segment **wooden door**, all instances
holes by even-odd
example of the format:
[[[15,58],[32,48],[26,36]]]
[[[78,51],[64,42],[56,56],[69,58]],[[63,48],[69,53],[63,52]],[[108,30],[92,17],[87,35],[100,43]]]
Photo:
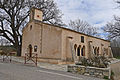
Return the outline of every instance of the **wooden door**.
[[[29,57],[32,57],[32,45],[30,43],[29,48]]]

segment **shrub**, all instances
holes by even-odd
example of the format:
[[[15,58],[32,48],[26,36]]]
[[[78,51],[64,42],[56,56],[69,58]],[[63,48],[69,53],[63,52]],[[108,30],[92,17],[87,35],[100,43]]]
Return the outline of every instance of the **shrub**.
[[[107,60],[109,59],[103,56],[95,56],[89,59],[84,58],[86,57],[81,57],[79,61],[78,60],[78,64],[77,62],[76,65],[80,65],[89,66],[103,68],[107,68],[107,67],[110,62],[110,60]]]

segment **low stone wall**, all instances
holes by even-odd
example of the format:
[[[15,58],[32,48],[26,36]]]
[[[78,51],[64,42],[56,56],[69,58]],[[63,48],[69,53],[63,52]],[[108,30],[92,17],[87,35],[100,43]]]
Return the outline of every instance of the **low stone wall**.
[[[84,75],[95,76],[93,77],[104,78],[105,76],[109,78],[110,78],[111,73],[111,69],[109,68],[101,68],[91,67],[87,67],[79,65],[68,65],[67,67],[67,71],[70,72],[79,74]]]
[[[113,73],[114,71],[114,80],[120,80],[120,60],[116,60],[112,62],[111,62],[110,66]]]

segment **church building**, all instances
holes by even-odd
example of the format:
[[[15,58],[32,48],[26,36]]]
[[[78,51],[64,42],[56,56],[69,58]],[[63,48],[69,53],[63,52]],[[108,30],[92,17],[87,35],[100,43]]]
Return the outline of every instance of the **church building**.
[[[22,56],[24,57],[26,52],[27,53],[38,54],[38,60],[42,62],[46,62],[58,64],[63,64],[74,63],[80,59],[80,57],[90,58],[94,55],[100,56],[103,55],[107,57],[111,57],[112,55],[111,49],[110,46],[110,41],[109,41],[95,37],[78,32],[70,29],[54,25],[48,24],[49,23],[44,23],[42,22],[42,18],[43,14],[41,10],[34,8],[32,8],[30,12],[30,20],[24,28],[23,30],[22,41]]]

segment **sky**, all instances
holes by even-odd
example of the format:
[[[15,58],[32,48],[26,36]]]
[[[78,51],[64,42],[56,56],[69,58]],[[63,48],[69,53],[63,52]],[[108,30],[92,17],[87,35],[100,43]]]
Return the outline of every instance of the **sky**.
[[[110,22],[115,18],[112,16],[117,15],[115,16],[120,16],[120,8],[118,8],[118,4],[114,1],[116,0],[55,0],[55,2],[56,2],[59,9],[60,9],[63,14],[63,15],[62,19],[65,24],[68,24],[70,20],[74,20],[79,19],[86,21],[90,24],[98,28],[100,28],[100,30],[97,32],[102,33],[102,35],[104,35],[102,30],[101,29],[107,22]]]

